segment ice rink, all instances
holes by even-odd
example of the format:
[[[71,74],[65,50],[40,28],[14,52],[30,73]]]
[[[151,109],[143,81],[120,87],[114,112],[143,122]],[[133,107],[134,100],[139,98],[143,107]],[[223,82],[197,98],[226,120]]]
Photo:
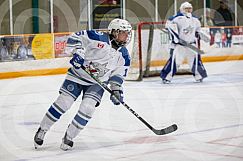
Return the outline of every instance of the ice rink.
[[[63,81],[65,75],[44,76],[34,77],[25,77],[13,79],[6,79],[0,80],[0,161],[69,161],[243,161],[243,61],[229,61],[227,62],[209,63],[205,64],[209,77],[202,83],[195,83],[192,75],[175,76],[171,84],[162,84],[159,77],[147,78],[140,82],[130,81],[125,82],[124,88],[125,94],[125,102],[148,122],[153,126],[159,129],[170,125],[174,123],[178,124],[178,130],[168,135],[162,136],[157,136],[152,132],[123,106],[114,106],[109,99],[109,95],[105,93],[102,103],[97,109],[93,117],[84,130],[74,140],[74,149],[70,151],[63,151],[59,148],[61,140],[68,125],[73,118],[81,101],[79,98],[72,108],[72,109],[63,115],[59,121],[51,129],[47,134],[42,148],[35,150],[33,146],[33,137],[43,116],[58,95],[58,91]]]

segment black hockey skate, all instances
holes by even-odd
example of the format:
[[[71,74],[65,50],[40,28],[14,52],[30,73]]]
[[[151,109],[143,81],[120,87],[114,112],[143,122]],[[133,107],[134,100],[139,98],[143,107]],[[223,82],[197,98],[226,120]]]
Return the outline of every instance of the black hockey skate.
[[[196,80],[196,83],[202,83],[203,82],[203,78]]]
[[[34,137],[34,145],[35,149],[36,149],[42,145],[43,144],[43,140],[46,133],[46,131],[41,129],[42,128],[39,128]]]
[[[66,151],[72,149],[73,145],[73,141],[72,140],[67,134],[66,132],[65,135],[63,139],[62,138],[62,143],[60,147],[62,150]]]
[[[171,82],[171,81],[166,79],[162,79],[163,84],[170,84]]]

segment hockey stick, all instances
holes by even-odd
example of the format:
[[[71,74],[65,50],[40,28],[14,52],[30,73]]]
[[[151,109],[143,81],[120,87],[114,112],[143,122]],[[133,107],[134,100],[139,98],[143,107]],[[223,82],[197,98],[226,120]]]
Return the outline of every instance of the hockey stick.
[[[202,50],[187,42],[185,40],[179,39],[179,44],[180,44],[187,47],[196,52],[199,54],[204,54],[206,53]],[[165,29],[161,29],[162,31],[163,32],[167,34],[169,34],[169,32]]]
[[[184,40],[180,39],[179,41],[179,45],[180,44],[187,47],[196,52],[199,54],[204,54],[206,53],[202,50],[189,43]]]
[[[163,135],[171,133],[177,130],[177,126],[178,125],[174,124],[162,129],[156,129],[153,127],[146,121],[137,113],[130,107],[124,102],[121,101],[114,95],[121,104],[126,108],[135,116],[142,122],[151,130],[157,135]],[[112,95],[113,95],[113,93],[109,87],[105,84],[103,83],[89,71],[86,67],[82,66],[80,67],[88,74],[92,77],[92,79],[96,81],[101,87]]]

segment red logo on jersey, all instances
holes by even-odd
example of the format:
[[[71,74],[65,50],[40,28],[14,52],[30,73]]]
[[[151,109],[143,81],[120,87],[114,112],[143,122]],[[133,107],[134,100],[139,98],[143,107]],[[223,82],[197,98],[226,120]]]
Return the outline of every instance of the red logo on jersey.
[[[97,47],[99,48],[103,48],[104,46],[104,44],[100,43],[98,43]]]

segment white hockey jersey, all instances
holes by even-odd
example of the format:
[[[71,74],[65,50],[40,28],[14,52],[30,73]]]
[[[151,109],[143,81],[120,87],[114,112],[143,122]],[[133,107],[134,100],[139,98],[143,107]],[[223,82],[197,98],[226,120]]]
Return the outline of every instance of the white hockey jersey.
[[[125,47],[121,47],[116,50],[112,47],[111,42],[107,33],[99,32],[92,30],[85,30],[73,34],[69,37],[67,43],[66,52],[72,52],[73,50],[82,51],[83,55],[81,56],[85,59],[85,64],[89,64],[91,62],[98,77],[102,82],[108,81],[112,76],[118,76],[124,80],[128,71],[130,64],[130,57],[128,51]],[[83,85],[90,85],[96,82],[82,69],[76,69],[72,66],[68,71],[66,79],[76,82]]]
[[[201,24],[197,17],[192,16],[190,17],[191,18],[187,17],[181,13],[178,13],[178,14],[168,19],[168,21],[166,25],[167,28],[170,28],[170,26],[176,25],[177,28],[175,32],[175,29],[171,29],[174,31],[168,31],[173,35],[171,36],[172,42],[178,43],[176,41],[179,39],[181,39],[189,43],[195,43],[196,41],[196,32],[200,33],[201,31]]]

